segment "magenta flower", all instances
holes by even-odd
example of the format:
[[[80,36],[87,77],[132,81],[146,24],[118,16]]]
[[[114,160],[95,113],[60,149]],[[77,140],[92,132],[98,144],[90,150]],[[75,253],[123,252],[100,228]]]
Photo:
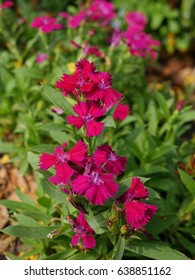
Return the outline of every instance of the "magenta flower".
[[[14,5],[13,1],[6,1],[0,4],[0,10],[12,7]]]
[[[36,62],[38,64],[39,64],[48,59],[48,55],[44,53],[39,53],[38,55],[37,53]]]
[[[81,92],[87,92],[91,90],[93,86],[93,84],[90,79],[90,74],[96,72],[96,68],[93,63],[84,58],[84,59],[79,60],[76,64],[76,69],[75,73],[71,75],[65,74],[63,74],[60,80],[56,82],[56,87],[61,89],[62,90],[62,94],[66,96],[71,93],[75,95],[76,96]]]
[[[116,17],[116,14],[114,10],[114,4],[105,0],[94,0],[90,6],[89,7],[87,13],[88,16],[91,21],[96,21],[100,22],[101,25],[107,25],[112,19]]]
[[[67,117],[67,121],[68,123],[73,125],[78,129],[79,129],[84,126],[86,127],[86,133],[87,137],[94,136],[101,134],[103,129],[104,123],[99,122],[98,123],[97,118],[104,115],[104,113],[105,113],[103,109],[97,102],[93,101],[88,101],[90,102],[81,102],[74,106],[73,107],[73,111],[79,116],[69,116]]]
[[[65,149],[67,145],[67,143],[57,147],[54,152],[54,154],[50,154],[44,153],[41,154],[39,163],[40,169],[46,170],[53,166],[56,172],[56,174],[49,178],[50,181],[56,185],[66,184],[72,176],[76,172],[72,165],[74,164],[77,166],[83,166],[83,162],[85,158],[87,152],[87,148],[85,144],[81,141],[78,141],[76,145],[71,149],[69,151],[65,151]]]
[[[132,28],[132,26],[137,28],[139,30],[143,30],[145,27],[147,23],[147,19],[143,13],[142,12],[134,11],[132,12],[128,12],[125,19],[126,19],[126,21]]]
[[[86,45],[83,50],[85,55],[87,56],[90,55],[94,55],[98,57],[102,57],[103,55],[100,51],[98,47],[99,46],[94,46]]]
[[[56,18],[54,18],[47,16],[39,16],[41,17],[36,17],[31,24],[31,27],[40,29],[41,31],[45,33],[49,33],[53,31],[53,30],[57,30],[62,29],[63,26],[62,25],[58,23]]]
[[[154,59],[156,57],[157,53],[155,49],[157,47],[160,45],[160,42],[156,40],[152,39],[150,35],[142,31],[141,31],[135,27],[130,27],[125,33],[126,41],[129,48],[131,54],[137,56],[143,57],[150,56],[151,59]]]
[[[115,48],[122,40],[123,38],[123,33],[120,29],[116,28],[114,28],[112,34],[112,38],[111,36],[110,43],[111,47]]]
[[[103,146],[97,148],[95,152],[93,157],[95,162],[98,165],[96,166],[100,166],[107,171],[114,174],[119,175],[123,172],[124,172],[127,161],[125,157],[121,157],[116,154],[111,148],[111,147],[107,145],[103,145]]]
[[[58,115],[62,115],[64,112],[61,108],[57,107],[55,107],[51,109],[51,111],[57,113]]]
[[[113,117],[114,119],[118,119],[120,121],[124,120],[129,115],[130,111],[129,106],[127,104],[119,103],[116,108],[114,112]]]
[[[126,218],[126,222],[133,228],[137,230],[138,229],[146,225],[147,223],[153,216],[156,212],[158,208],[154,205],[147,204],[138,200],[148,198],[148,190],[146,189],[144,185],[139,178],[135,177],[132,180],[130,188],[121,196],[117,199],[117,202],[122,203],[123,203]]]
[[[99,205],[103,205],[105,201],[106,201],[110,198],[114,197],[115,193],[117,192],[119,187],[117,183],[114,180],[114,174],[106,173],[99,169],[96,170],[92,170],[89,174],[83,175],[79,175],[73,180],[72,185],[73,185],[72,190],[79,195],[84,195],[86,199],[90,201],[91,204]]]
[[[79,13],[75,14],[77,15],[72,16],[71,15],[68,19],[68,24],[70,28],[77,28],[83,20],[85,20],[87,15],[86,11],[82,10],[83,11],[79,11]]]
[[[94,84],[94,85],[91,91],[87,93],[84,94],[85,97],[90,100],[100,100],[106,107],[108,109],[112,106],[119,100],[121,99],[122,95],[120,92],[118,92],[112,88],[112,76],[108,73],[104,72],[100,72],[98,73],[91,73],[90,78],[91,76],[91,80]]]
[[[86,220],[83,213],[81,212],[79,212],[77,219],[73,219],[72,217],[68,216],[67,219],[70,224],[71,225],[73,230],[75,233],[76,234],[72,237],[71,244],[73,246],[74,246],[78,245],[81,240],[82,243],[84,248],[89,249],[91,249],[95,247],[96,245],[96,241],[93,236],[95,233]]]

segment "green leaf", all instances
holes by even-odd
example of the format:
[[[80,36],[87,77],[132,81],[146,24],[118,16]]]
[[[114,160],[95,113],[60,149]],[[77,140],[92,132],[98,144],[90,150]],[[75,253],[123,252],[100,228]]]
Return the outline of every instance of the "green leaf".
[[[9,209],[14,210],[12,211],[23,210],[31,211],[40,212],[40,209],[36,207],[31,204],[26,203],[22,202],[18,202],[5,199],[4,200],[0,200],[0,204],[1,204],[8,208]]]
[[[113,260],[120,260],[122,259],[125,248],[125,239],[119,236],[119,238],[116,245],[114,247],[112,257]]]
[[[62,94],[62,93],[55,89],[50,86],[46,85],[44,85],[43,88],[43,95],[48,99],[56,106],[62,109],[66,115],[73,115],[72,106]]]
[[[116,128],[115,122],[112,116],[108,116],[101,121],[106,124],[103,126],[108,127],[112,127]]]
[[[178,168],[178,171],[181,179],[186,188],[192,193],[195,194],[195,180],[193,180],[193,178],[191,176],[181,169]]]
[[[82,253],[74,254],[74,255],[68,258],[68,260],[96,260],[98,259],[98,255],[94,253],[91,252],[86,254]]]
[[[16,236],[21,238],[25,237],[32,238],[47,238],[47,235],[52,232],[55,228],[56,227],[37,226],[35,227],[31,226],[15,225],[13,226],[9,226],[2,230],[1,231],[6,234]]]
[[[64,202],[65,204],[67,197],[67,195],[54,185],[48,181],[48,179],[43,178],[41,181],[41,185],[45,193],[49,195],[51,197],[58,202]]]
[[[46,153],[50,153],[52,154],[57,146],[58,145],[39,145],[31,147],[30,146],[29,150],[39,153],[45,152]]]
[[[157,235],[167,229],[171,227],[170,226],[176,223],[178,223],[178,217],[177,213],[168,213],[165,215],[155,215],[151,221],[147,224],[147,228],[148,232],[149,232],[154,235]]]
[[[108,231],[108,229],[105,222],[105,219],[102,214],[101,214],[94,216],[93,211],[91,209],[87,209],[89,214],[87,215],[85,215],[85,217],[90,226],[92,227],[95,232],[95,233],[100,234],[104,233],[104,232]]]
[[[36,223],[38,222],[33,219],[29,217],[22,214],[16,214],[16,218],[20,225],[29,226],[33,226],[37,227],[35,226],[40,226],[40,224]]]
[[[160,242],[154,241],[145,241],[147,242],[137,241],[139,242],[135,242],[125,247],[125,249],[132,252],[152,259],[161,260],[188,260],[190,259],[180,252],[176,250],[171,248],[165,244]]]
[[[151,151],[151,152],[147,157],[147,159],[151,161],[152,160],[156,160],[166,155],[170,152],[171,152],[176,149],[176,146],[165,143],[165,144],[160,145],[162,146],[157,147]]]
[[[28,161],[32,167],[34,169],[38,169],[39,165],[38,167],[39,160],[39,156],[31,152],[28,152],[27,155]]]
[[[54,254],[51,255],[45,258],[42,259],[44,260],[64,260],[70,257],[76,253],[77,251],[77,249],[74,249],[70,248],[72,249],[67,249],[63,252],[58,253]]]
[[[179,241],[184,247],[185,248],[193,255],[195,255],[195,244],[187,239],[182,235],[178,233],[177,236],[177,237]]]
[[[164,97],[162,93],[158,92],[157,92],[155,96],[159,105],[159,106],[163,111],[164,115],[166,119],[169,119],[170,115],[169,108],[165,98]]]

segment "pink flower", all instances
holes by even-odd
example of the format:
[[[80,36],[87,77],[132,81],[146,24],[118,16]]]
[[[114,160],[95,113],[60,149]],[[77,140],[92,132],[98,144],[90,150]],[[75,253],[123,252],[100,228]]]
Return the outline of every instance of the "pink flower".
[[[142,31],[141,31],[135,27],[130,27],[125,33],[126,41],[129,48],[131,54],[137,56],[143,57],[150,56],[151,59],[154,59],[156,57],[157,53],[155,49],[157,47],[160,45],[160,42],[156,40],[152,39],[150,35]]]
[[[38,64],[39,64],[48,59],[48,55],[44,53],[39,53],[38,55],[37,53],[36,62]]]
[[[97,148],[95,152],[93,157],[95,162],[98,166],[100,166],[107,171],[114,174],[119,175],[123,172],[124,172],[127,161],[125,157],[120,157],[112,150],[110,146],[106,145],[104,145],[102,146]]]
[[[114,10],[114,4],[105,0],[94,0],[90,6],[89,7],[87,13],[88,16],[91,21],[96,21],[100,22],[101,25],[105,25],[109,23],[112,19],[116,17],[116,14]]]
[[[103,205],[105,201],[109,200],[108,199],[113,197],[118,190],[119,186],[118,185],[114,180],[114,174],[106,173],[99,169],[96,170],[92,170],[88,175],[79,175],[73,180],[72,185],[73,185],[72,190],[79,195],[84,195],[86,199],[90,201],[91,204],[99,205]]]
[[[94,83],[94,85],[91,91],[92,92],[86,93],[84,94],[87,99],[92,100],[100,100],[107,108],[108,109],[113,105],[119,100],[121,99],[122,95],[120,92],[115,91],[112,87],[112,76],[108,73],[104,72],[100,72],[98,73],[91,73],[90,77],[92,82]]]
[[[73,218],[75,217],[67,216],[67,218],[66,218],[72,227],[72,228],[75,233],[75,234],[72,238],[71,245],[74,246],[78,245],[81,240],[82,243],[84,248],[89,249],[91,249],[95,247],[96,245],[96,241],[93,236],[95,233],[86,220],[82,212],[79,212],[77,219]]]
[[[120,121],[124,120],[129,115],[130,111],[129,106],[125,104],[121,103],[119,103],[116,108],[114,112],[113,117],[114,119],[118,119]]]
[[[59,14],[60,17],[65,18],[69,18],[70,16],[67,12],[61,11]]]
[[[96,68],[93,63],[84,58],[84,59],[79,60],[76,64],[76,69],[75,73],[71,75],[63,74],[63,75],[60,80],[56,82],[56,87],[61,89],[62,90],[62,94],[66,96],[71,93],[75,95],[76,96],[81,92],[87,92],[91,90],[93,86],[93,82],[91,82],[90,78],[90,74],[96,72]]]
[[[104,111],[102,107],[96,102],[90,101],[92,102],[81,102],[74,106],[73,108],[74,112],[79,116],[69,116],[67,117],[67,121],[68,123],[73,125],[78,129],[79,129],[84,126],[86,127],[86,133],[87,137],[94,136],[101,134],[103,129],[104,123],[98,122],[97,119],[98,117],[103,116],[105,112]]]
[[[144,29],[147,23],[147,19],[143,13],[142,12],[134,11],[132,12],[128,12],[125,19],[126,19],[126,21],[132,28],[132,26],[138,28],[136,29],[142,30]]]
[[[157,210],[157,206],[144,203],[145,202],[138,201],[141,199],[148,198],[148,191],[145,187],[144,185],[139,178],[135,177],[132,180],[130,188],[121,196],[116,200],[120,203],[123,203],[126,218],[126,222],[133,228],[137,230],[138,229],[146,225],[149,220],[153,217]]]
[[[12,7],[14,5],[13,1],[6,1],[0,4],[0,10]]]
[[[84,52],[86,56],[90,55],[94,55],[98,57],[102,57],[103,54],[101,53],[98,47],[99,46],[94,46],[86,45],[83,51],[84,51]]]
[[[54,166],[56,172],[57,173],[48,179],[53,183],[57,185],[64,184],[66,184],[68,181],[76,171],[73,168],[72,164],[74,164],[77,166],[83,166],[83,162],[85,158],[87,152],[87,148],[85,144],[81,141],[78,141],[76,145],[71,149],[67,152],[65,149],[67,145],[67,143],[57,147],[54,152],[54,154],[50,154],[44,153],[41,154],[39,163],[40,169],[46,170],[50,168],[52,166]]]
[[[183,108],[184,104],[184,100],[179,100],[176,105],[176,109],[179,111]]]
[[[83,10],[81,11],[75,15],[74,16],[70,16],[68,19],[68,24],[70,28],[77,28],[83,20],[85,20],[87,15],[86,11]]]
[[[62,29],[63,26],[62,25],[58,23],[56,18],[54,18],[47,16],[42,16],[35,18],[31,24],[31,27],[40,29],[42,32],[47,33],[52,32],[54,30]]]

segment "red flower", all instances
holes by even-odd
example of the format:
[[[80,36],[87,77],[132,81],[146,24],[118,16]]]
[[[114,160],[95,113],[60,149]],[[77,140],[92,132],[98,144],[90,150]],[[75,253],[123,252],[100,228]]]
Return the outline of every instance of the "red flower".
[[[125,168],[127,161],[125,157],[120,157],[107,145],[105,145],[101,147],[98,147],[94,153],[94,160],[97,165],[100,166],[107,171],[114,174],[120,175],[125,169]]]
[[[65,74],[63,74],[60,80],[56,82],[56,87],[61,89],[62,90],[62,94],[66,96],[71,93],[75,95],[78,95],[78,93],[83,92],[87,92],[91,90],[93,86],[93,84],[90,80],[90,79],[89,75],[94,72],[96,72],[96,68],[92,62],[90,62],[86,59],[80,59],[76,64],[76,69],[75,73],[71,75]]]
[[[114,112],[113,117],[114,119],[118,119],[120,121],[124,120],[129,114],[130,112],[129,106],[125,104],[121,103],[119,103]]]
[[[79,129],[84,126],[86,127],[86,134],[88,137],[92,136],[96,136],[102,133],[104,123],[99,122],[98,123],[97,118],[104,115],[104,113],[105,113],[103,109],[98,103],[92,101],[90,102],[81,102],[74,106],[73,108],[74,112],[79,116],[69,116],[67,117],[67,121],[68,123],[73,125],[78,129]]]
[[[75,234],[72,238],[71,245],[74,246],[78,245],[79,242],[82,241],[84,248],[89,249],[91,249],[96,246],[96,241],[92,235],[96,234],[95,233],[94,231],[87,222],[82,212],[79,212],[78,216],[76,220],[69,216],[68,215],[67,219],[72,227]]]
[[[62,25],[58,23],[56,18],[54,18],[47,16],[39,16],[41,17],[36,17],[31,24],[31,27],[40,29],[42,32],[47,33],[52,32],[54,30],[62,29]]]
[[[143,13],[142,12],[134,11],[132,12],[128,12],[125,19],[126,19],[126,22],[132,26],[138,28],[139,30],[143,30],[145,27],[147,23],[147,19]]]
[[[108,73],[104,72],[103,72],[96,73],[91,73],[90,77],[93,83],[94,83],[94,87],[92,88],[91,92],[87,93],[84,94],[86,98],[87,98],[90,100],[99,100],[108,108],[109,108],[113,105],[119,100],[121,99],[122,95],[122,94],[116,91],[112,88],[112,76]]]
[[[91,204],[99,205],[103,205],[106,200],[113,197],[118,190],[119,186],[118,185],[114,180],[114,175],[109,173],[105,173],[101,170],[95,170],[97,171],[93,171],[88,175],[78,175],[73,181],[73,192],[74,192],[80,195],[84,195],[86,199],[90,201]]]
[[[56,173],[55,175],[49,178],[49,180],[53,183],[57,185],[64,184],[66,184],[71,177],[76,171],[70,166],[70,162],[79,166],[83,166],[83,162],[85,158],[85,156],[87,152],[87,148],[85,144],[81,141],[78,141],[76,145],[71,149],[67,152],[63,149],[67,146],[67,143],[57,147],[54,152],[54,154],[52,154],[42,153],[39,164],[40,168],[41,169],[46,170],[50,168],[52,166],[54,166]]]
[[[146,203],[139,201],[139,199],[148,198],[148,191],[145,187],[144,185],[139,178],[135,177],[134,177],[131,184],[130,188],[121,196],[116,200],[120,203],[124,203],[124,207],[126,219],[126,222],[133,228],[137,230],[137,229],[142,227],[146,225],[149,220],[153,217],[157,210],[157,206],[153,205],[146,204]]]
[[[70,16],[68,19],[68,24],[70,28],[77,28],[83,20],[85,20],[87,15],[86,11],[83,10],[81,11],[75,15],[74,16]]]
[[[0,4],[0,10],[12,7],[14,5],[13,1],[6,1]]]

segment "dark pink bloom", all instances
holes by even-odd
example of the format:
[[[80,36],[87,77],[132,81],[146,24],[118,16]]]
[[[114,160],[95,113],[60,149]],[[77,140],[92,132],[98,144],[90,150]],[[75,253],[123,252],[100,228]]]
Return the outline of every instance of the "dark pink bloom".
[[[13,1],[6,1],[0,4],[0,10],[12,7],[14,5]]]
[[[70,216],[67,217],[68,222],[69,222],[72,227],[72,228],[75,233],[75,234],[72,238],[71,245],[74,246],[78,245],[81,240],[82,243],[84,248],[89,249],[91,249],[95,247],[96,245],[96,241],[93,236],[95,233],[86,220],[84,214],[81,212],[79,212],[77,219],[75,219]]]
[[[184,100],[179,100],[176,105],[176,108],[178,111],[182,109],[184,105]]]
[[[155,58],[157,54],[156,47],[160,46],[160,42],[156,40],[152,39],[150,35],[142,31],[141,31],[135,27],[131,27],[124,33],[125,35],[127,44],[129,48],[131,54],[137,56],[144,57],[148,56],[152,59],[154,59]]]
[[[44,53],[39,53],[38,55],[37,53],[36,62],[38,64],[39,64],[48,59],[48,55]]]
[[[118,119],[120,121],[124,120],[129,114],[130,112],[129,106],[125,104],[121,103],[119,103],[116,108],[114,112],[113,117],[114,119]]]
[[[83,50],[85,55],[87,56],[90,55],[94,55],[98,57],[102,57],[103,54],[101,53],[98,47],[99,46],[93,46],[87,45],[83,48],[85,49]]]
[[[126,19],[126,21],[132,28],[132,26],[138,28],[136,29],[142,30],[144,29],[147,23],[147,19],[145,15],[141,12],[135,11],[131,12],[128,12],[125,19]]]
[[[70,16],[68,19],[68,24],[70,28],[77,28],[83,20],[85,20],[87,15],[86,11],[83,10],[81,11],[77,14],[73,16]]]
[[[133,228],[137,230],[138,229],[146,225],[149,220],[153,217],[157,210],[157,206],[144,203],[138,200],[142,199],[147,198],[149,194],[147,189],[138,177],[134,177],[131,184],[130,188],[121,196],[116,200],[120,203],[123,203],[126,218],[126,222]]]
[[[46,170],[50,168],[52,166],[54,166],[56,173],[55,175],[49,178],[49,180],[53,183],[57,185],[64,184],[66,184],[71,177],[76,171],[73,169],[72,164],[70,167],[70,163],[74,164],[77,166],[83,166],[83,162],[85,158],[87,152],[87,148],[85,144],[81,141],[78,141],[76,145],[71,149],[69,151],[65,151],[65,149],[67,145],[67,143],[57,147],[54,152],[54,154],[50,154],[44,153],[41,154],[39,163],[40,169]]]
[[[91,21],[96,21],[100,22],[101,25],[105,25],[109,23],[112,19],[116,17],[116,14],[114,10],[114,4],[105,0],[94,0],[90,6],[89,7],[87,13],[88,16]]]
[[[75,73],[71,75],[63,74],[63,75],[60,80],[56,82],[56,87],[61,89],[62,90],[62,94],[66,96],[67,95],[71,93],[75,95],[75,96],[79,94],[81,92],[87,92],[91,90],[93,86],[94,83],[90,81],[90,75],[91,73],[95,73],[97,71],[96,68],[93,63],[84,58],[84,59],[79,60],[76,64],[76,69]]]
[[[96,136],[102,133],[104,123],[99,122],[98,123],[97,118],[104,115],[104,113],[105,113],[103,109],[97,102],[90,101],[88,102],[81,102],[74,106],[73,108],[74,112],[79,116],[69,116],[67,117],[67,121],[68,123],[73,125],[78,129],[79,129],[84,126],[86,127],[86,134],[88,137],[92,136]]]
[[[72,190],[79,195],[84,195],[86,199],[90,201],[91,204],[99,205],[103,205],[105,201],[109,200],[108,199],[113,197],[118,190],[119,186],[118,185],[114,180],[114,174],[106,173],[105,173],[101,170],[95,170],[97,171],[92,171],[87,175],[79,175],[74,179],[72,183],[73,185]]]
[[[122,95],[120,92],[118,92],[112,88],[112,76],[108,73],[104,72],[103,72],[96,73],[92,73],[91,76],[90,74],[91,80],[94,84],[94,86],[91,91],[92,92],[86,93],[84,94],[87,99],[92,100],[100,100],[107,108],[108,109],[113,105],[119,100],[121,99]]]
[[[31,27],[40,29],[42,32],[47,33],[52,32],[54,30],[62,29],[63,27],[62,25],[58,23],[56,18],[54,18],[47,16],[42,16],[35,18],[31,24]]]
[[[61,11],[59,14],[59,16],[65,18],[69,18],[70,16],[67,12]]]
[[[125,157],[121,157],[116,154],[111,148],[111,147],[107,145],[103,145],[103,146],[97,148],[95,152],[93,157],[95,162],[98,166],[100,166],[107,171],[114,174],[119,175],[123,172],[124,172],[126,165],[127,161]]]

